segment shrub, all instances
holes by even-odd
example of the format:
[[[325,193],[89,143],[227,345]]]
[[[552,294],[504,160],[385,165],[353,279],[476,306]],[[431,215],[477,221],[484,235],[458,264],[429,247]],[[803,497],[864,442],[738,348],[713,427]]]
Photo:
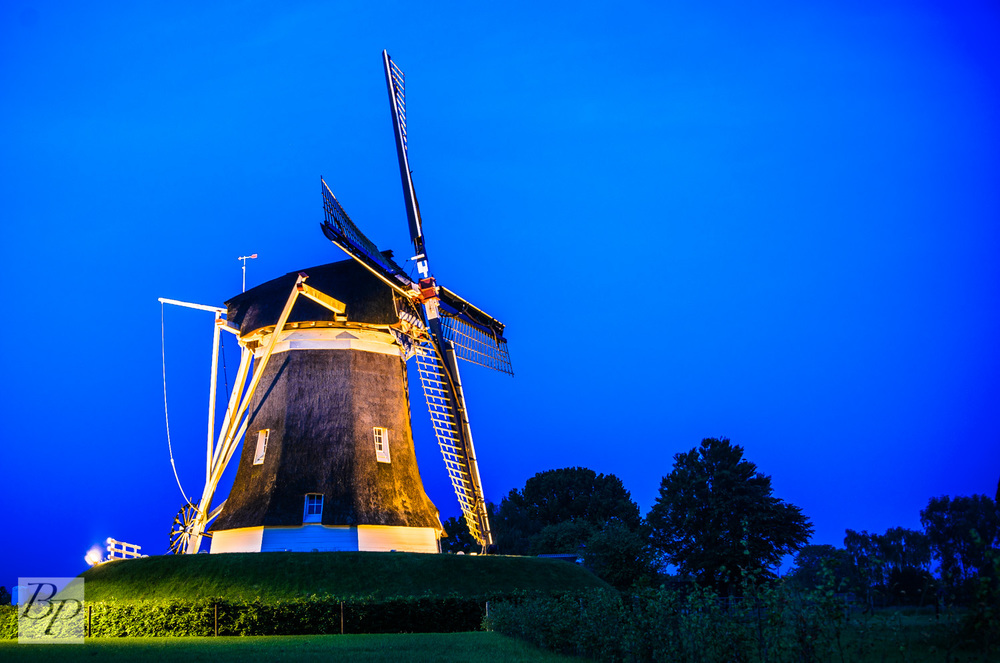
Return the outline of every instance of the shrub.
[[[12,639],[17,637],[17,605],[0,605],[0,639]]]
[[[355,598],[344,600],[330,596],[273,601],[208,598],[192,600],[178,599],[142,601],[134,603],[102,602],[86,602],[92,635],[99,637],[158,637],[211,636],[218,630],[218,635],[295,635],[340,633],[342,625],[345,633],[455,632],[479,630],[487,602],[504,596],[462,597],[401,597],[385,599]],[[17,607],[0,606],[0,638],[17,638]]]
[[[754,585],[744,582],[742,597],[721,597],[709,588],[695,587],[683,592],[665,589],[638,591],[621,596],[609,591],[502,602],[491,608],[485,627],[553,651],[607,661],[667,661],[681,663],[729,663],[735,661],[792,661],[799,663],[833,660],[849,660],[840,636],[847,617],[842,599],[827,588],[812,592],[801,592],[777,585]]]
[[[491,605],[489,616],[482,622],[486,629],[525,640],[539,647],[552,651],[602,660],[619,660],[623,657],[622,634],[625,628],[624,612],[621,598],[616,591],[596,590],[591,592],[548,597],[534,597],[500,601]]]

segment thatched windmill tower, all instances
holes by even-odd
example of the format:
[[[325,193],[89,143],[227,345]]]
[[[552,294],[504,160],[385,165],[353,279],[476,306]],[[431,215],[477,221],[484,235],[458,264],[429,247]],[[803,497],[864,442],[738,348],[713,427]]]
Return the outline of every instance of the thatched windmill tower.
[[[295,550],[407,550],[435,552],[441,527],[437,510],[425,494],[417,467],[411,429],[405,358],[390,327],[399,324],[391,289],[353,259],[305,270],[310,285],[344,303],[347,315],[332,316],[325,307],[302,297],[297,301],[249,407],[250,418],[234,484],[222,513],[213,525],[212,552]],[[262,352],[298,275],[292,273],[261,285],[228,301],[228,322],[239,327],[240,341]]]
[[[473,536],[487,549],[492,540],[457,360],[461,359],[512,374],[502,323],[436,282],[429,271],[421,220],[408,163],[402,71],[382,52],[415,264],[422,278],[415,280],[393,261],[391,252],[381,252],[353,223],[323,180],[324,235],[352,258],[274,279],[228,301],[226,309],[184,304],[216,312],[214,365],[217,361],[220,331],[236,334],[243,354],[235,386],[217,439],[213,411],[210,406],[206,482],[200,501],[187,503],[176,516],[171,535],[171,551],[197,553],[211,521],[212,552],[287,550],[437,550],[441,526],[437,511],[424,492],[416,464],[409,415],[406,361],[413,357],[447,473]],[[242,439],[243,447],[233,488],[226,502],[213,506],[216,487]],[[214,404],[216,390],[213,373],[210,402]]]

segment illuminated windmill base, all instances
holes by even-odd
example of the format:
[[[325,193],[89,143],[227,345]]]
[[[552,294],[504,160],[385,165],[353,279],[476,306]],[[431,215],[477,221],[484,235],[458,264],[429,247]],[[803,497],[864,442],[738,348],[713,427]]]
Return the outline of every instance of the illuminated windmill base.
[[[271,350],[271,356],[249,406],[249,420],[234,485],[222,511],[212,527],[212,552],[375,550],[438,552],[442,530],[437,510],[425,493],[417,466],[411,428],[404,349],[391,327],[399,324],[391,291],[352,260],[306,270],[318,290],[344,300],[347,316],[333,316],[311,301],[299,300]],[[294,273],[256,287],[228,302],[228,320],[240,326],[240,340],[259,358],[268,346],[281,305],[295,281]]]

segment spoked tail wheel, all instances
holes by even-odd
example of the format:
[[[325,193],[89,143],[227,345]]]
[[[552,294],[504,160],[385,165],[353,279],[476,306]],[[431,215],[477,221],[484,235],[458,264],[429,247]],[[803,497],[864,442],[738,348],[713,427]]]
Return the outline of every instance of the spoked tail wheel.
[[[181,507],[174,520],[169,535],[169,554],[182,554],[186,553],[193,531],[198,512],[196,507],[189,503]]]

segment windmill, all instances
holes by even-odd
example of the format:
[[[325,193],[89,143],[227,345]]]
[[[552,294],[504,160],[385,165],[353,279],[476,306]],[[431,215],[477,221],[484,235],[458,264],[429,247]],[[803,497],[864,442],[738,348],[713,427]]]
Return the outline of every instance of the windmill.
[[[414,359],[433,428],[447,472],[472,535],[486,551],[493,543],[458,365],[460,359],[513,375],[502,323],[436,282],[430,271],[421,218],[408,161],[403,74],[384,50],[383,60],[407,217],[418,277],[414,279],[357,228],[321,177],[324,218],[321,228],[326,237],[350,256],[347,260],[287,274],[234,297],[224,308],[189,305],[216,313],[213,366],[217,363],[220,329],[236,334],[241,348],[240,367],[218,437],[214,438],[215,377],[211,386],[206,483],[197,505],[191,499],[178,513],[169,539],[173,553],[198,553],[203,536],[214,536],[212,551],[343,549],[431,550],[441,531],[436,509],[424,493],[413,450],[406,379],[406,361]],[[216,488],[240,441],[246,437],[232,491],[226,501],[213,507]]]

